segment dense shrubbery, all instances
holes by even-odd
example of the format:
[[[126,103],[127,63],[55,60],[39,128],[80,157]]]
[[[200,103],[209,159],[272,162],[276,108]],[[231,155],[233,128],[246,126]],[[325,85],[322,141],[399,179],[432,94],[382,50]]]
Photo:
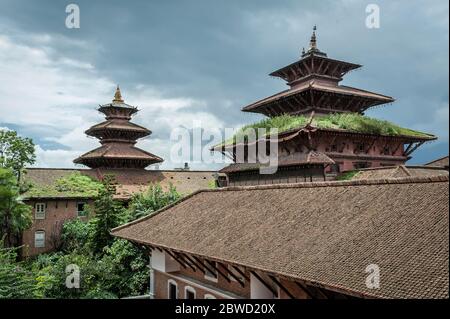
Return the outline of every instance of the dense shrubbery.
[[[111,229],[124,223],[149,214],[179,199],[180,196],[172,186],[166,193],[159,185],[152,185],[146,193],[134,195],[127,210],[121,203],[113,199],[114,189],[113,182],[110,178],[106,178],[93,207],[95,213],[90,220],[76,219],[68,221],[64,224],[62,231],[62,239],[63,245],[60,251],[47,254],[43,254],[25,262],[17,262],[14,250],[0,250],[0,298],[118,298],[146,294],[148,290],[149,279],[148,260],[147,252],[127,241],[112,237],[109,233]],[[80,289],[70,289],[66,287],[66,269],[67,265],[77,265],[80,270]]]

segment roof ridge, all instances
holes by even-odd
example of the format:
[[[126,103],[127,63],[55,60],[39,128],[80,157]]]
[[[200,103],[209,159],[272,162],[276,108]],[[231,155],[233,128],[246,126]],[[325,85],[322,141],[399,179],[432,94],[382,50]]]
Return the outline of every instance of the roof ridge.
[[[277,189],[294,188],[304,188],[327,187],[354,186],[360,186],[388,184],[399,184],[420,183],[449,182],[449,176],[439,175],[438,176],[414,177],[407,177],[392,179],[355,180],[345,181],[331,181],[309,182],[296,183],[263,185],[251,186],[238,186],[215,189],[200,190],[200,192],[213,192],[228,191],[251,190]]]
[[[111,229],[110,233],[112,233],[145,220],[153,217],[201,193],[235,191],[248,191],[257,190],[274,189],[297,188],[331,187],[358,186],[378,185],[385,184],[397,184],[420,183],[445,182],[449,182],[449,176],[445,176],[439,175],[440,176],[422,177],[412,177],[393,179],[362,180],[340,181],[316,182],[297,183],[285,184],[257,185],[259,186],[241,186],[229,187],[214,189],[201,189],[194,192],[169,205],[158,210],[153,213],[133,221]]]

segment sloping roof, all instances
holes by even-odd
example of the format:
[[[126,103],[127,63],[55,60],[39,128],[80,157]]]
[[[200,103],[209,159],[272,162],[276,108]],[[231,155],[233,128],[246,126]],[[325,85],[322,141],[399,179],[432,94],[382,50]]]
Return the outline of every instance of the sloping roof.
[[[395,166],[381,167],[361,169],[352,179],[355,180],[380,179],[393,178],[416,177],[443,176],[449,176],[449,172],[447,170],[437,167],[415,166],[405,166],[401,165],[399,166]]]
[[[270,76],[277,76],[282,77],[283,73],[287,71],[292,68],[297,68],[304,62],[311,59],[324,60],[337,64],[341,65],[343,67],[342,70],[343,73],[346,73],[352,70],[360,68],[363,65],[343,61],[329,58],[325,56],[321,55],[316,55],[312,53],[299,60],[294,62],[271,73]]]
[[[131,131],[146,133],[146,135],[151,134],[151,131],[146,128],[131,122],[127,120],[121,119],[111,119],[95,125],[90,128],[85,132],[88,134],[94,131],[106,129],[120,130]]]
[[[360,89],[347,86],[336,86],[324,85],[313,80],[308,82],[303,83],[297,86],[278,93],[253,103],[242,108],[242,111],[252,111],[262,106],[279,100],[285,98],[296,95],[305,91],[310,90],[314,90],[328,93],[332,93],[348,95],[364,98],[371,99],[378,102],[374,102],[373,105],[375,105],[393,102],[394,100],[392,97]]]
[[[82,163],[86,160],[91,159],[103,158],[108,159],[129,159],[144,160],[150,163],[156,163],[164,161],[160,157],[133,146],[131,143],[107,143],[98,148],[97,148],[82,155],[78,158],[74,160],[74,163]]]
[[[449,298],[449,236],[448,177],[433,178],[368,181],[329,182],[230,188],[218,190],[201,191],[150,216],[112,230],[113,235],[139,243],[168,248],[218,261],[227,262],[270,273],[315,283],[319,285],[385,298]],[[380,268],[381,276],[380,289],[367,289],[365,282],[367,276],[366,267],[376,263]]]
[[[313,151],[306,153],[301,153],[297,152],[289,155],[279,157],[278,160],[277,166],[282,167],[298,165],[319,164],[334,164],[335,162],[324,153]],[[234,163],[220,170],[221,173],[228,173],[242,171],[247,171],[258,170],[265,165],[258,163]]]
[[[213,146],[212,150],[221,150],[224,148],[232,148],[236,144],[236,140],[241,141],[248,137],[247,130],[253,129],[258,138],[266,138],[267,135],[259,136],[259,129],[264,129],[265,134],[270,134],[270,130],[276,129],[278,133],[278,138],[286,138],[286,136],[306,131],[313,132],[317,131],[328,132],[332,134],[343,134],[373,136],[380,136],[393,137],[410,141],[430,141],[438,139],[434,135],[405,128],[391,122],[377,119],[355,113],[347,113],[343,114],[331,114],[319,116],[315,115],[311,116],[299,115],[283,115],[264,119],[252,124],[246,125],[239,129],[234,136],[217,145]]]
[[[120,199],[128,199],[135,193],[144,191],[148,189],[149,185],[159,183],[164,190],[167,190],[171,184],[182,194],[189,194],[202,189],[207,189],[214,178],[215,171],[184,171],[128,169],[60,169],[38,168],[28,168],[24,178],[38,187],[48,186],[54,184],[56,180],[70,175],[76,172],[92,177],[98,180],[102,179],[105,175],[110,174],[114,175],[118,184],[116,197]],[[57,196],[52,195],[51,198],[67,198],[67,194],[63,192]]]
[[[443,157],[433,161],[426,164],[424,165],[429,166],[443,167],[448,168],[449,166],[449,156],[444,156],[446,157]]]

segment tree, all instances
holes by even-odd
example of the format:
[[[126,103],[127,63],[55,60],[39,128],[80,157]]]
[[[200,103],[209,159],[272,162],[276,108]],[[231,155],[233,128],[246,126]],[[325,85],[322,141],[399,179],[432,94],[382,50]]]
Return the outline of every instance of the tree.
[[[117,296],[122,297],[141,295],[145,293],[149,285],[149,281],[148,256],[143,249],[139,248],[128,241],[120,239],[116,239],[113,244],[104,249],[104,255],[98,264],[98,268],[103,275],[99,280],[99,284],[102,289],[110,292]]]
[[[36,159],[35,152],[35,146],[31,138],[23,138],[18,136],[17,132],[10,130],[0,130],[0,168],[8,168],[12,169],[14,173],[20,182],[21,173],[25,166],[34,164]]]
[[[166,193],[159,184],[155,184],[150,186],[146,192],[142,193],[135,194],[132,198],[129,207],[130,219],[133,220],[146,216],[162,208],[175,202],[181,198],[181,196],[176,190],[176,188],[170,185],[169,189]]]
[[[0,299],[7,298],[29,298],[38,297],[37,290],[38,286],[37,281],[30,271],[25,268],[22,263],[17,262],[17,248],[4,248],[2,239],[0,242]]]
[[[20,238],[22,231],[30,227],[32,222],[31,207],[27,205],[20,200],[19,188],[16,177],[14,175],[11,169],[6,169],[0,168],[0,238],[4,237],[5,245],[6,247],[10,247],[20,242]]]
[[[114,239],[110,234],[110,230],[118,226],[126,221],[126,213],[122,203],[114,199],[115,191],[114,178],[106,175],[103,181],[104,187],[100,192],[98,197],[94,203],[94,211],[95,217],[90,220],[92,229],[90,235],[89,242],[94,254],[102,254],[103,248],[113,243]]]

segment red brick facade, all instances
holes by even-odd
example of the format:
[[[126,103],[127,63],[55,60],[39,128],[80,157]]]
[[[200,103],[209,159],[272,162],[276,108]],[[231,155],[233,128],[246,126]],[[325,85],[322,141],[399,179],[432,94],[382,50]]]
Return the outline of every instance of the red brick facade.
[[[33,222],[31,227],[27,230],[23,232],[22,241],[24,246],[22,253],[24,257],[33,256],[43,253],[55,250],[60,244],[60,238],[62,227],[65,221],[71,219],[78,217],[78,203],[92,204],[92,200],[80,200],[49,199],[45,200],[40,200],[26,201],[33,208],[32,213]],[[36,247],[35,242],[35,237],[37,232],[43,232],[44,236],[44,243],[43,247]],[[43,204],[45,208],[44,218],[40,219],[36,214],[36,204]],[[79,217],[83,219],[87,217]]]

